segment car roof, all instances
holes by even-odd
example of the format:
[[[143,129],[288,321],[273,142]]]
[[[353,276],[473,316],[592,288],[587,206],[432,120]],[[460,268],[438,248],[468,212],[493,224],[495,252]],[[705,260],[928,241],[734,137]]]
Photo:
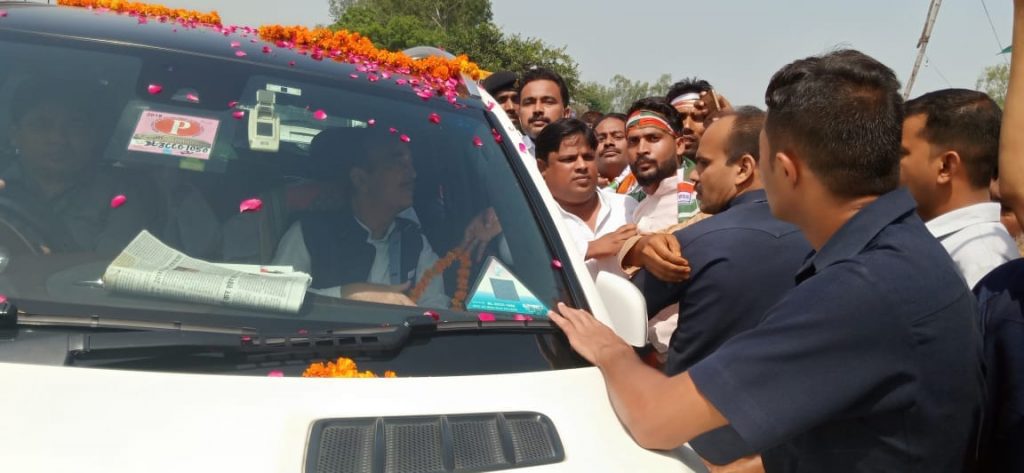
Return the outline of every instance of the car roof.
[[[224,25],[220,27],[210,25],[186,26],[173,20],[150,17],[145,19],[104,9],[82,8],[0,0],[0,8],[7,11],[7,16],[0,18],[0,32],[8,31],[62,38],[124,45],[134,47],[153,48],[169,52],[217,58],[229,62],[247,62],[345,81],[356,79],[367,82],[367,73],[359,71],[358,65],[342,60],[331,58],[315,59],[296,48],[280,47],[274,43],[260,39],[256,27]],[[373,86],[392,89],[396,92],[412,93],[406,82],[398,80],[413,78],[393,71],[390,80],[375,80]],[[482,107],[480,100],[461,96],[459,102],[474,108]],[[238,49],[247,54],[241,58],[235,55]],[[269,54],[262,51],[265,46],[269,48]],[[237,48],[232,46],[232,42],[239,43]]]

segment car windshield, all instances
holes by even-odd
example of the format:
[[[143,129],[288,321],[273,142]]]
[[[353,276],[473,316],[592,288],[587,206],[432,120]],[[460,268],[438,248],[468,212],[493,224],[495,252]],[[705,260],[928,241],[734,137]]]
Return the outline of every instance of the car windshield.
[[[393,324],[415,315],[455,321],[524,320],[543,317],[554,301],[571,299],[546,226],[523,186],[525,164],[485,107],[465,92],[455,102],[396,85],[417,78],[366,70],[328,60],[305,67],[244,59],[239,51],[258,56],[264,44],[223,37],[225,55],[215,56],[166,49],[25,33],[0,35],[0,287],[0,292],[25,312],[276,330]],[[313,62],[296,51],[275,49],[268,53]],[[187,36],[220,34],[215,31],[190,31]]]

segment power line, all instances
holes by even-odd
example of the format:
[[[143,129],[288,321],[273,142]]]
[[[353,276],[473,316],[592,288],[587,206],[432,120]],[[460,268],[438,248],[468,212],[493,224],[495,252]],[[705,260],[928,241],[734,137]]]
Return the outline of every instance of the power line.
[[[935,64],[931,63],[930,56],[929,58],[926,54],[925,59],[926,63],[926,67],[928,67],[937,73],[937,74],[946,84],[948,88],[953,88],[952,84]]]
[[[999,37],[996,27],[995,27],[985,0],[979,0],[982,6],[986,17],[989,24],[994,37],[997,41],[998,51],[1002,51],[1004,48],[1003,44]],[[1008,59],[1004,56],[1003,61],[1008,63]]]

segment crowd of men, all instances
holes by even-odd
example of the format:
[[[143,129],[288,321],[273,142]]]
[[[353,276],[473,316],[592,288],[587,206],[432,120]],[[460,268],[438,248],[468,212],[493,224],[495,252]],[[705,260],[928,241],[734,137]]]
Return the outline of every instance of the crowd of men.
[[[652,449],[672,449],[689,442],[712,471],[862,472],[1024,471],[1024,243],[1018,218],[1024,211],[1024,138],[1013,137],[1011,127],[1024,128],[1024,64],[1013,61],[1006,121],[998,104],[981,91],[942,89],[904,102],[893,70],[855,50],[840,50],[795,61],[775,73],[765,91],[766,108],[733,105],[707,81],[689,78],[673,85],[662,96],[639,99],[624,111],[587,111],[578,121],[569,107],[571,93],[562,77],[548,69],[495,73],[483,84],[521,131],[574,241],[593,275],[605,270],[631,279],[643,292],[648,306],[650,347],[634,350],[588,313],[562,305],[550,317],[564,331],[575,349],[603,372],[615,410],[638,443]],[[1024,0],[1016,0],[1014,47],[1024,51]]]

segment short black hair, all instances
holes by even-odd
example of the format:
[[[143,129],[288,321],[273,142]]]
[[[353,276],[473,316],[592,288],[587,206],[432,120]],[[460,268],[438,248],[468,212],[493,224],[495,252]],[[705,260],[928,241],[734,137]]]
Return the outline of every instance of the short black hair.
[[[607,113],[601,116],[594,124],[593,128],[596,129],[604,120],[609,119],[616,119],[621,121],[624,123],[629,119],[625,114],[614,112],[610,112],[612,113]]]
[[[686,78],[671,85],[665,97],[666,100],[670,101],[681,95],[689,93],[698,93],[711,91],[713,88],[709,82],[695,77]]]
[[[662,115],[669,123],[674,131],[677,135],[682,133],[682,119],[678,111],[673,107],[667,99],[660,97],[646,97],[638,100],[631,105],[628,111],[627,115],[631,115],[639,110],[651,111]]]
[[[763,110],[753,106],[744,106],[721,114],[720,118],[734,117],[731,126],[726,145],[727,164],[733,165],[745,155],[751,155],[755,162],[759,161],[759,145],[760,133],[764,125],[766,114]]]
[[[522,96],[522,91],[528,83],[541,80],[547,80],[555,82],[560,89],[562,101],[564,106],[568,106],[570,102],[570,93],[566,81],[556,72],[547,68],[535,67],[524,72],[521,76],[519,82],[518,93]]]
[[[591,148],[596,149],[598,144],[595,136],[593,132],[583,121],[573,118],[564,118],[551,123],[542,130],[535,140],[535,152],[536,158],[547,162],[551,153],[558,151],[564,139],[577,134],[582,134],[587,143]]]
[[[975,188],[987,188],[996,174],[998,163],[999,142],[1002,112],[997,103],[990,97],[982,92],[964,89],[945,89],[925,94],[906,103],[906,117],[922,114],[926,115],[926,124],[921,136],[931,144],[941,146],[957,152],[963,161],[971,186]]]
[[[766,91],[767,114],[765,128],[772,150],[771,160],[776,150],[788,145],[801,152],[808,166],[835,196],[847,198],[883,194],[896,189],[899,184],[899,164],[901,156],[901,136],[904,111],[899,82],[892,70],[878,61],[856,50],[845,49],[799,60],[785,66],[773,75]]]

